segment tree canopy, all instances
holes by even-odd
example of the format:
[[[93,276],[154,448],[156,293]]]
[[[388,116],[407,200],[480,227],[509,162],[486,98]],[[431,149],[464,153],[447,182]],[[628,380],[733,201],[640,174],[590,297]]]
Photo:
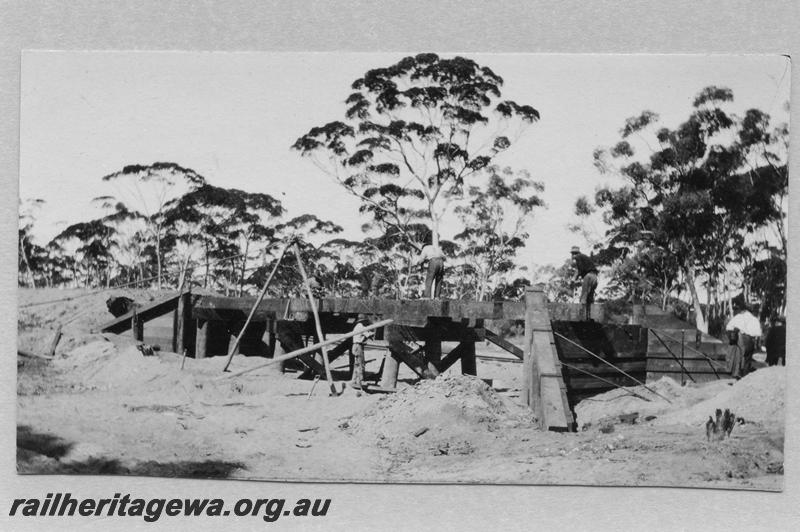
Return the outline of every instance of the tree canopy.
[[[453,200],[461,199],[473,176],[485,169],[498,154],[508,149],[526,125],[539,120],[539,112],[532,107],[500,98],[503,79],[489,68],[462,57],[442,58],[432,52],[407,57],[388,67],[371,69],[351,84],[352,92],[346,99],[343,119],[312,128],[291,146],[301,154],[310,158],[349,192],[361,200],[361,209],[384,234],[390,228],[406,236],[410,244],[409,225],[422,223],[430,226],[433,242],[439,244],[440,222],[452,207]]]

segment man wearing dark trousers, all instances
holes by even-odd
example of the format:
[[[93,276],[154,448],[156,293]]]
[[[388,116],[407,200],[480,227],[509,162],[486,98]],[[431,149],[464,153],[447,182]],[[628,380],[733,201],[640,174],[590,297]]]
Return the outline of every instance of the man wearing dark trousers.
[[[428,266],[425,284],[424,298],[428,299],[432,297],[438,299],[440,296],[444,270],[444,254],[440,246],[433,245],[431,237],[428,236],[420,253],[413,261],[413,265],[428,261]]]
[[[594,295],[598,283],[597,276],[598,271],[594,263],[591,258],[581,253],[578,246],[573,246],[571,250],[572,260],[572,266],[577,270],[577,277],[581,282],[581,289],[580,302],[582,306],[582,312],[584,320],[590,320],[590,315],[591,305],[594,301]]]

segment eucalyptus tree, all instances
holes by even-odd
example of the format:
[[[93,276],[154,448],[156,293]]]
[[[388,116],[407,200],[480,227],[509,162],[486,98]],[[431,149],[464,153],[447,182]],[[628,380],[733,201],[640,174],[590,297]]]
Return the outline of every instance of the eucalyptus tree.
[[[236,292],[241,295],[247,278],[248,264],[251,254],[265,253],[265,247],[275,240],[276,227],[285,211],[280,201],[267,194],[248,192],[236,189],[228,189],[205,184],[167,203],[164,213],[164,220],[169,228],[166,242],[170,250],[175,250],[182,259],[201,249],[205,266],[204,287],[208,282],[212,261],[215,265],[214,271],[219,279],[225,279],[225,290],[229,293],[235,287]]]
[[[465,263],[476,275],[475,295],[477,300],[483,300],[488,295],[492,295],[490,284],[498,275],[510,272],[516,268],[515,258],[529,237],[528,228],[535,208],[546,205],[539,194],[545,190],[543,184],[533,180],[527,171],[515,171],[507,167],[502,169],[494,165],[486,169],[488,176],[483,186],[470,186],[467,191],[467,202],[455,209],[464,229],[453,237],[459,247],[455,257]]]
[[[595,194],[595,203],[602,211],[604,220],[610,227],[603,251],[608,263],[622,259],[642,248],[655,249],[674,258],[679,272],[691,296],[698,329],[708,331],[707,322],[696,287],[698,278],[705,277],[709,294],[715,294],[720,283],[725,284],[725,274],[730,264],[737,262],[746,246],[746,236],[751,235],[760,227],[783,217],[773,197],[780,191],[780,171],[770,173],[747,168],[758,158],[748,138],[755,131],[753,116],[766,117],[761,111],[749,110],[742,119],[726,111],[726,104],[733,100],[733,92],[727,88],[711,86],[703,89],[695,98],[689,118],[674,128],[655,127],[659,119],[657,113],[646,111],[627,120],[620,133],[622,138],[611,148],[597,150],[594,155],[597,168],[604,174],[613,174],[624,179],[624,186],[604,186]],[[772,162],[777,169],[781,164],[776,157]]]
[[[474,178],[516,141],[528,125],[539,119],[539,112],[533,107],[502,98],[501,91],[504,80],[489,68],[464,57],[443,58],[431,52],[407,57],[387,67],[371,69],[352,83],[343,118],[312,128],[292,145],[293,149],[313,160],[315,164],[361,202],[361,212],[370,218],[369,228],[379,232],[378,236],[390,234],[404,238],[407,246],[417,248],[413,233],[418,225],[428,226],[434,244],[439,244],[442,221],[464,197]]]
[[[163,263],[162,241],[168,229],[164,211],[169,202],[205,184],[205,178],[193,170],[171,162],[156,162],[149,165],[128,165],[117,171],[102,177],[102,181],[112,183],[117,189],[116,199],[126,205],[128,210],[137,212],[146,223],[147,233],[154,248],[156,263],[156,276],[158,289],[162,287]]]

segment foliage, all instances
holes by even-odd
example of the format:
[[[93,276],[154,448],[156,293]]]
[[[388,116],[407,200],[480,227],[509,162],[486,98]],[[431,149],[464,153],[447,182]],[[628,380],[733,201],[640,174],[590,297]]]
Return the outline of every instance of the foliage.
[[[430,53],[407,57],[388,67],[371,69],[352,84],[352,92],[346,100],[344,119],[312,128],[291,146],[302,155],[310,157],[320,168],[361,201],[361,210],[370,220],[365,229],[378,233],[376,239],[390,234],[390,239],[403,238],[409,247],[418,248],[414,232],[419,225],[428,226],[435,245],[440,243],[440,222],[464,196],[474,180],[498,154],[508,149],[527,125],[539,119],[539,113],[533,107],[500,98],[503,79],[488,68],[463,57],[443,58]]]
[[[490,166],[488,170],[488,181],[484,187],[472,186],[468,189],[468,202],[464,205],[456,207],[455,211],[462,223],[463,230],[453,238],[459,246],[456,257],[475,278],[474,292],[476,300],[483,300],[486,294],[490,294],[490,284],[496,276],[510,272],[516,267],[515,260],[517,251],[523,247],[529,235],[526,229],[534,208],[545,206],[539,195],[545,188],[542,184],[532,180],[528,172]]]
[[[676,266],[693,298],[699,328],[705,329],[705,320],[695,285],[698,275],[705,277],[709,293],[720,294],[730,264],[742,263],[746,237],[767,224],[780,222],[784,215],[780,207],[780,196],[785,193],[785,166],[778,151],[781,129],[770,130],[769,117],[761,111],[749,110],[743,119],[725,112],[725,104],[733,99],[733,93],[727,88],[707,87],[696,96],[690,118],[673,129],[663,127],[650,131],[659,122],[656,113],[647,111],[628,120],[621,131],[621,140],[613,147],[595,152],[596,167],[603,173],[612,173],[624,179],[625,185],[598,189],[594,203],[602,212],[604,222],[611,226],[599,256],[607,264],[615,264],[620,278],[630,283],[631,273],[644,274],[643,279],[656,284],[659,277],[663,280],[662,289],[670,292]],[[658,257],[674,259],[675,264],[659,263]],[[637,157],[642,146],[646,157]],[[575,207],[585,213],[584,204]],[[641,147],[637,148],[634,142],[638,137]]]
[[[102,181],[114,183],[118,187],[122,202],[131,210],[136,212],[146,223],[147,233],[154,248],[156,259],[156,273],[158,288],[161,289],[162,275],[162,244],[167,228],[165,221],[164,210],[170,200],[205,184],[205,178],[193,170],[170,162],[157,162],[150,165],[129,165],[118,171],[102,177]]]

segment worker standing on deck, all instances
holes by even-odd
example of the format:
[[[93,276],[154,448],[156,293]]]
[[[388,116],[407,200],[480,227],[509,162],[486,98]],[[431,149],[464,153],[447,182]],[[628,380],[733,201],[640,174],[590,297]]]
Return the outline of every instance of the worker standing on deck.
[[[358,390],[362,389],[363,385],[365,370],[365,363],[364,350],[366,342],[375,335],[373,331],[367,331],[355,335],[352,340],[353,344],[352,351],[354,359],[353,368],[353,373],[351,386]],[[361,331],[372,322],[363,315],[359,315],[352,332],[357,333]]]
[[[417,257],[412,262],[412,266],[428,261],[428,266],[425,284],[424,298],[439,298],[441,293],[441,286],[443,278],[444,268],[444,254],[440,246],[433,244],[431,235],[427,235],[425,244]]]
[[[751,314],[745,304],[735,306],[737,313],[726,325],[732,347],[729,353],[729,362],[731,374],[736,380],[752,372],[752,357],[762,334],[761,324],[755,316]]]
[[[577,270],[577,279],[582,281],[580,299],[584,320],[588,321],[590,318],[591,305],[594,301],[594,296],[598,281],[597,277],[598,271],[592,259],[581,252],[579,246],[573,246],[571,250],[572,260],[572,266]]]

